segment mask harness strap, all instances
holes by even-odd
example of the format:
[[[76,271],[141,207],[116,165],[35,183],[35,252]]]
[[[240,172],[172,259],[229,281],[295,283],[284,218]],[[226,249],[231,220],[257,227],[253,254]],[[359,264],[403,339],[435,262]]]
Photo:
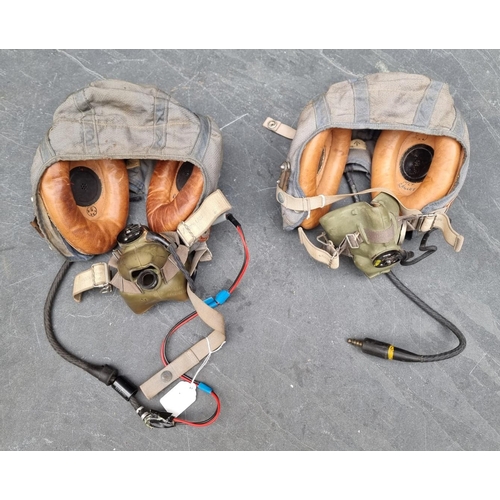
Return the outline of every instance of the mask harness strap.
[[[337,195],[306,197],[303,198],[295,197],[287,193],[278,185],[276,189],[276,197],[278,202],[286,208],[299,212],[304,212],[308,214],[313,210],[358,195],[373,193],[385,193],[391,196],[398,201],[401,213],[400,220],[412,230],[427,232],[434,228],[440,229],[446,242],[451,245],[457,253],[461,250],[463,243],[463,237],[452,228],[449,218],[446,214],[442,213],[422,214],[419,210],[408,209],[402,205],[394,194],[388,190],[381,188],[375,188],[367,189],[358,193],[350,193]],[[302,237],[299,227],[299,235],[302,239],[306,238],[303,232]],[[310,255],[314,258],[314,253]]]
[[[191,276],[186,289],[195,311],[176,324],[170,331],[162,344],[161,357],[166,367],[138,387],[119,374],[117,369],[108,365],[98,365],[86,362],[74,355],[61,345],[55,334],[52,321],[53,303],[62,282],[73,262],[66,260],[62,265],[54,280],[48,293],[44,308],[44,324],[48,341],[57,353],[67,361],[82,369],[102,382],[116,390],[123,398],[130,402],[136,412],[149,428],[167,428],[175,426],[177,423],[194,426],[204,426],[212,424],[218,417],[220,412],[220,400],[213,390],[205,384],[191,379],[185,373],[216,351],[225,343],[225,332],[224,317],[214,309],[226,301],[239,284],[249,264],[249,253],[241,224],[228,212],[223,218],[232,223],[238,232],[244,248],[244,262],[236,279],[228,290],[222,290],[214,297],[203,300],[196,295],[193,289]],[[148,400],[179,378],[194,383],[199,388],[213,397],[217,406],[216,410],[210,418],[201,422],[191,422],[174,416],[168,412],[145,408],[135,397],[139,387]],[[182,326],[197,316],[214,331],[171,362],[167,361],[166,350],[168,338]],[[109,285],[109,265],[101,263],[91,267],[81,279],[84,289],[91,281],[94,286],[104,287]],[[182,271],[191,275],[202,256],[209,249],[201,249],[196,257],[191,273],[187,271],[181,260],[177,263]],[[161,244],[169,243],[169,250],[175,251],[168,240],[159,235]],[[81,298],[81,291],[74,294],[76,300]],[[212,212],[215,221],[219,216]]]

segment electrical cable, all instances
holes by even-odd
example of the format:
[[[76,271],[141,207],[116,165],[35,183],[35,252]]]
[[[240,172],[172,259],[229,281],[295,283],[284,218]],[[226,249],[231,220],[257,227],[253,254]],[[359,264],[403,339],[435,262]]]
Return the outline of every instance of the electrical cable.
[[[52,319],[53,304],[59,288],[62,282],[73,262],[65,260],[57,274],[51,286],[47,295],[44,307],[44,324],[47,338],[50,344],[61,357],[72,364],[82,369],[107,385],[111,385],[115,380],[117,376],[117,370],[107,365],[96,365],[85,361],[77,357],[64,348],[55,336]]]
[[[58,291],[63,280],[73,263],[72,261],[65,260],[53,281],[46,298],[44,309],[44,324],[47,338],[49,343],[58,354],[64,359],[70,363],[82,369],[102,382],[106,385],[111,387],[125,399],[130,402],[138,414],[148,427],[165,428],[174,426],[171,413],[147,409],[139,405],[134,396],[138,388],[124,377],[118,375],[118,370],[108,365],[96,365],[85,361],[72,354],[60,343],[55,334],[52,318],[53,306]]]
[[[401,349],[391,344],[368,338],[362,340],[348,339],[347,342],[359,347],[366,353],[387,359],[391,359],[408,362],[431,362],[445,360],[453,357],[461,353],[466,348],[466,339],[462,332],[451,322],[445,318],[416,295],[391,272],[385,274],[394,285],[419,307],[430,316],[442,325],[452,331],[459,341],[459,345],[450,350],[438,354],[426,355],[416,354],[412,352]]]
[[[346,341],[353,345],[361,348],[364,353],[390,360],[395,360],[407,362],[434,362],[448,359],[458,355],[466,348],[466,339],[463,333],[450,321],[445,318],[415,294],[394,275],[392,271],[385,273],[387,277],[400,291],[417,305],[421,309],[443,326],[447,328],[457,337],[459,344],[453,349],[437,354],[427,355],[417,354],[397,347],[391,344],[370,338],[365,338],[362,340],[350,338]],[[435,252],[438,248],[434,246],[427,246],[427,240],[432,231],[425,233],[420,244],[420,250],[426,252],[411,261],[403,261],[401,265],[410,265],[418,262]],[[351,171],[345,173],[346,174],[351,192],[357,196],[357,190],[353,180],[354,179],[350,179]]]
[[[248,267],[250,258],[248,246],[241,226],[237,220],[231,214],[227,214],[226,219],[230,221],[235,227],[240,237],[243,246],[244,254],[244,261],[237,276],[228,290],[230,295],[237,288]],[[182,327],[198,316],[197,312],[193,311],[172,327],[166,335],[162,343],[160,352],[161,360],[166,367],[169,363],[167,355],[167,349],[168,341],[175,332]],[[204,421],[198,422],[194,422],[174,417],[173,422],[191,426],[198,427],[206,426],[210,425],[216,421],[220,413],[221,405],[220,400],[216,393],[211,389],[210,395],[216,400],[216,409],[213,415]],[[187,375],[182,375],[180,379],[200,386],[200,382],[195,381]],[[214,306],[219,306],[216,302]]]

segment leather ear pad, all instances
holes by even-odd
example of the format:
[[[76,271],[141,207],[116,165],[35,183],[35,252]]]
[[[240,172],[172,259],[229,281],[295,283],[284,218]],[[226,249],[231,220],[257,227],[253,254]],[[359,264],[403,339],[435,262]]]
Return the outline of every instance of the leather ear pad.
[[[404,131],[385,130],[381,133],[375,146],[372,164],[371,181],[371,188],[385,188],[394,193],[406,208],[422,210],[428,204],[440,199],[449,193],[457,177],[459,169],[463,161],[463,153],[461,145],[453,138],[442,136],[426,135],[419,133]]]
[[[350,129],[331,128],[321,132],[311,139],[305,147],[301,157],[300,164],[299,184],[306,197],[321,195],[333,195],[337,193],[348,157],[352,133]],[[324,207],[312,210],[309,216],[300,225],[305,229],[311,229],[317,226],[320,218],[330,210],[330,204]]]
[[[128,218],[129,198],[129,182],[125,162],[121,160],[92,160],[88,161],[60,161],[47,168],[41,179],[39,191],[49,217],[63,238],[80,253],[94,255],[106,253],[116,245],[116,237],[125,226]]]
[[[175,231],[180,223],[188,218],[195,209],[202,195],[204,184],[203,174],[200,168],[188,162],[171,160],[157,162],[149,185],[146,203],[146,211],[148,223],[151,230],[158,232]]]

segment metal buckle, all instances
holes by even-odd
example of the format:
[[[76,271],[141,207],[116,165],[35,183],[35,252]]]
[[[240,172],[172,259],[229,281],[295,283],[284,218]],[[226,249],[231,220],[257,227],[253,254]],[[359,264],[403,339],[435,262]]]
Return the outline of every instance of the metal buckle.
[[[359,248],[360,238],[360,234],[358,232],[351,234],[347,234],[345,235],[345,239],[347,242],[350,248],[354,249],[358,249]]]
[[[331,256],[332,254],[332,259],[336,258],[337,257],[339,253],[333,242],[326,237],[326,232],[322,232],[316,239],[319,243],[323,245],[326,252],[327,251]]]
[[[435,222],[437,218],[437,214],[425,214],[427,215],[423,215],[419,216],[415,229],[420,232],[427,232],[431,230],[434,226]],[[425,225],[432,217],[432,220],[430,226]]]

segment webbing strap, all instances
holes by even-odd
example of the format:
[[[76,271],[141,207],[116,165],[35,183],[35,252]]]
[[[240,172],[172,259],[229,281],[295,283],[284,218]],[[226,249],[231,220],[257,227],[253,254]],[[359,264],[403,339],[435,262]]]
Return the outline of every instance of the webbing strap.
[[[459,252],[462,248],[464,240],[464,237],[458,233],[452,228],[450,219],[446,214],[440,213],[416,216],[410,216],[402,217],[403,222],[406,222],[408,226],[412,229],[423,232],[427,232],[435,228],[440,229],[446,242],[454,248],[455,252]]]
[[[182,221],[177,228],[177,232],[187,246],[189,247],[213,225],[217,218],[232,208],[230,204],[223,194],[221,190],[216,190],[206,198],[200,206],[186,221]]]
[[[110,272],[108,264],[104,262],[100,262],[92,265],[88,270],[78,274],[75,278],[73,286],[73,297],[76,302],[81,302],[81,296],[83,292],[95,288],[100,288],[105,289],[111,284]]]
[[[188,286],[188,295],[196,311],[203,322],[214,330],[205,338],[198,342],[141,385],[140,388],[146,398],[151,399],[188,371],[198,364],[204,358],[209,354],[222,346],[225,341],[225,325],[223,316],[217,311],[209,306],[201,299],[192,292]]]
[[[330,205],[336,202],[359,195],[371,193],[385,193],[396,199],[404,211],[403,213],[421,213],[418,211],[408,209],[401,204],[397,198],[391,191],[381,188],[373,188],[364,190],[357,193],[351,193],[332,195],[320,195],[309,197],[295,197],[287,193],[277,185],[276,198],[279,203],[286,208],[299,212],[305,212],[309,213],[315,209],[322,208],[327,205]]]
[[[322,263],[327,265],[331,269],[337,269],[339,266],[339,257],[340,253],[337,249],[333,249],[333,253],[330,253],[327,251],[317,247],[308,239],[303,229],[299,226],[298,231],[300,241],[304,246],[309,255],[315,260]]]
[[[426,232],[434,228],[440,229],[446,242],[453,247],[456,252],[460,251],[463,244],[464,238],[453,229],[449,217],[444,213],[422,214],[419,210],[406,208],[391,191],[381,188],[370,188],[355,194],[361,195],[371,193],[384,193],[393,197],[399,204],[401,216],[400,220],[414,230]],[[282,189],[278,185],[276,189],[276,198],[279,203],[286,208],[299,212],[305,212],[309,214],[312,210],[323,207],[350,197],[355,195],[351,193],[332,195],[322,195],[301,198],[293,196],[287,193]]]
[[[268,117],[263,124],[264,127],[276,133],[281,136],[289,139],[293,139],[296,133],[295,129],[275,119]]]
[[[179,268],[172,255],[170,255],[162,268],[163,278],[168,282],[179,272]],[[188,256],[189,250],[185,245],[180,245],[176,248],[176,252],[179,258],[183,265],[186,263]]]

